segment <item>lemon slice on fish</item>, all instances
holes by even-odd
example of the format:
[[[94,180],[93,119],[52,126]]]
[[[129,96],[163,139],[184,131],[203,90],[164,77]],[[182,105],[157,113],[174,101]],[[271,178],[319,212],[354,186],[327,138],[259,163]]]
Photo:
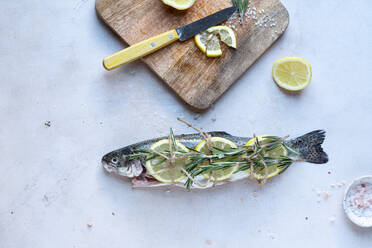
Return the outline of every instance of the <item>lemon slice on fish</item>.
[[[298,91],[303,89],[307,87],[310,83],[312,76],[312,72],[311,65],[305,60],[301,58],[297,57],[286,57],[276,61],[273,65],[272,72],[273,78],[276,83],[281,87],[287,90],[292,91]]]
[[[213,174],[202,174],[205,178],[209,178],[211,175],[211,181],[222,181],[231,178],[234,173],[238,167],[239,166],[235,166],[222,170],[215,171]],[[233,142],[227,139],[220,137],[211,137],[211,143],[212,147],[215,147],[220,149],[227,150],[234,148],[237,148],[236,144]],[[208,148],[207,143],[204,139],[196,146],[195,150],[206,154],[210,154],[211,153],[209,149]],[[215,162],[221,161],[225,161],[223,160],[215,160]]]
[[[186,177],[180,168],[185,166],[191,161],[187,158],[176,159],[173,170],[168,168],[172,168],[171,167],[168,161],[164,158],[158,155],[157,157],[146,161],[146,165],[145,166],[148,172],[156,179],[161,182],[166,183],[178,182],[182,181]],[[151,145],[151,149],[156,151],[160,153],[169,152],[169,139],[163,139]],[[176,142],[176,151],[185,152],[189,151],[184,145],[177,141]]]
[[[217,57],[222,55],[222,51],[220,45],[220,41],[231,47],[236,48],[236,39],[234,31],[230,28],[226,26],[214,26],[203,32],[195,36],[195,42],[198,48],[209,57]]]
[[[286,148],[282,145],[281,145],[270,151],[265,151],[261,152],[261,155],[265,157],[278,158],[282,156],[287,156],[288,152]],[[273,165],[268,167],[268,174],[267,178],[270,178],[275,176],[281,172],[281,169],[276,166],[277,165]],[[256,169],[254,172],[253,176],[257,179],[261,180],[265,179],[265,169],[263,168],[260,170]],[[271,135],[263,135],[257,137],[258,141],[261,144],[267,144],[269,141],[264,138]],[[245,146],[249,146],[254,144],[255,140],[254,137],[247,142]],[[250,173],[250,169],[248,169],[247,172]]]
[[[184,10],[190,8],[195,2],[195,0],[162,0],[163,3],[176,9],[180,10]]]

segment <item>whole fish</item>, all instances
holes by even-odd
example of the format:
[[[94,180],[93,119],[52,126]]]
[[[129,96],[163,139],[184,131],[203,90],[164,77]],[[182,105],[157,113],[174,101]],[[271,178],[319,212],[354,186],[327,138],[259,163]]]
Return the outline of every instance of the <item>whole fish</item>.
[[[153,144],[162,139],[168,139],[168,137],[162,137],[148,140],[131,145],[125,147],[111,152],[103,156],[102,161],[102,165],[107,172],[131,179],[132,186],[141,188],[165,186],[169,185],[169,184],[158,181],[147,172],[145,165],[145,158],[139,158],[131,159],[128,157],[136,151],[143,149],[147,149]],[[290,148],[288,156],[290,158],[316,164],[328,163],[328,156],[323,150],[321,146],[325,138],[325,131],[321,130],[317,130],[296,138],[284,141],[285,145]],[[194,148],[203,140],[203,136],[197,132],[193,134],[186,134],[174,136],[177,141],[190,148]],[[243,146],[252,138],[234,136],[224,132],[207,132],[212,137],[221,137],[233,141],[238,147]],[[243,179],[249,177],[248,173],[241,171],[225,181],[211,182],[206,186],[202,188],[207,188]],[[184,182],[177,182],[173,185],[185,188]],[[200,188],[200,187],[194,184],[193,188]],[[296,151],[296,153],[291,152],[290,150]]]

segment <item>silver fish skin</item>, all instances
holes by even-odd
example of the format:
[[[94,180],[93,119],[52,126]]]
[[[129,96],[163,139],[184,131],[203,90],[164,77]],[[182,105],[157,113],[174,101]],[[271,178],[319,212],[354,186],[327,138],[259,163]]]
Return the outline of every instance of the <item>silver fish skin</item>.
[[[149,148],[153,144],[162,139],[166,139],[169,137],[166,136],[148,140],[134,144],[125,147],[111,152],[103,156],[102,161],[102,165],[107,172],[116,174],[124,177],[133,179],[132,182],[134,186],[143,187],[153,187],[163,186],[167,185],[156,181],[146,171],[144,159],[135,159],[129,160],[128,155],[133,154],[136,150]],[[328,155],[323,150],[321,146],[325,138],[325,131],[321,130],[317,130],[287,141],[284,143],[291,148],[299,152],[300,156],[293,153],[289,152],[289,157],[296,159],[302,159],[305,161],[310,163],[321,164],[328,162]],[[198,133],[193,134],[189,134],[175,135],[175,139],[189,148],[195,148],[204,138]],[[231,135],[225,132],[220,132],[208,132],[209,135],[213,137],[222,137],[231,140],[238,146],[243,146],[252,138],[248,137],[240,137]],[[238,174],[238,175],[229,181],[235,181],[246,177]],[[184,187],[182,183],[176,186]],[[221,182],[219,183],[223,184],[226,182]]]

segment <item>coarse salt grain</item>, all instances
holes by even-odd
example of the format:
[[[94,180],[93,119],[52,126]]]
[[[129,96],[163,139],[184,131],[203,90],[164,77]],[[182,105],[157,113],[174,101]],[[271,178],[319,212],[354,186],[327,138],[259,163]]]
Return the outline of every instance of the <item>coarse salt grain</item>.
[[[331,223],[335,222],[336,218],[337,217],[333,216],[329,218],[329,220]]]
[[[328,199],[329,197],[329,193],[325,192],[322,193],[323,198]]]

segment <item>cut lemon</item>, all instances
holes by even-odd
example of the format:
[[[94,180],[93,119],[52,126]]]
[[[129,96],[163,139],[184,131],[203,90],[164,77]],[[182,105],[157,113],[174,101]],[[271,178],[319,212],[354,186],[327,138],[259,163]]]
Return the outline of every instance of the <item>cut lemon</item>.
[[[195,2],[195,0],[162,0],[163,3],[179,10],[184,10],[190,8]]]
[[[286,57],[276,61],[273,65],[272,72],[273,78],[276,83],[281,87],[287,90],[292,91],[298,91],[303,89],[307,87],[311,80],[312,74],[312,70],[310,64],[305,60],[301,58],[297,57]]]
[[[212,36],[211,40],[208,43],[206,49],[206,55],[209,57],[217,57],[222,55],[222,52],[219,41],[217,37],[218,36]]]
[[[166,183],[179,182],[183,180],[186,176],[179,167],[184,167],[190,162],[188,158],[176,159],[175,164],[174,163],[175,168],[169,169],[171,164],[164,158],[159,156],[157,157],[146,161],[146,168],[149,173],[156,179],[161,182]],[[169,152],[169,139],[164,139],[154,143],[151,147],[151,149],[161,153],[164,152]],[[179,151],[187,152],[189,151],[184,145],[177,141],[176,142],[176,150]]]
[[[219,170],[214,172],[210,175],[211,174],[202,174],[205,178],[209,178],[211,175],[211,181],[222,181],[231,178],[238,166],[234,166],[223,170]],[[211,143],[212,147],[215,147],[220,149],[227,150],[234,148],[237,148],[236,144],[233,142],[227,139],[220,137],[211,137]],[[196,146],[195,150],[206,154],[210,154],[211,153],[209,149],[208,148],[207,143],[204,139]],[[215,162],[222,161],[224,160],[215,160]]]
[[[207,32],[203,32],[199,34],[197,34],[194,38],[195,42],[198,48],[204,53],[206,53],[207,45],[210,40],[211,40],[214,35]]]
[[[287,156],[288,152],[286,148],[282,145],[281,145],[270,151],[265,151],[261,152],[261,155],[265,157],[278,158],[282,156]],[[275,176],[281,172],[281,169],[276,166],[277,165],[273,165],[268,167],[268,174],[267,178],[270,178]],[[261,180],[265,179],[265,169],[263,168],[259,170],[257,169],[255,170],[253,176],[257,179]],[[257,137],[258,141],[262,145],[266,144],[270,141],[264,138],[270,135],[263,135]],[[254,144],[255,140],[254,137],[247,142],[245,146],[249,146]],[[247,172],[250,173],[250,169],[248,169]]]
[[[236,48],[237,44],[235,34],[233,30],[230,27],[226,26],[215,26],[208,29],[207,32],[212,33],[217,35],[218,34],[220,38],[221,41],[230,47],[235,48]]]
[[[231,47],[236,48],[236,39],[234,31],[230,28],[226,26],[214,26],[203,32],[195,36],[195,42],[198,48],[209,57],[217,57],[222,55],[222,51],[220,47],[220,41]]]

